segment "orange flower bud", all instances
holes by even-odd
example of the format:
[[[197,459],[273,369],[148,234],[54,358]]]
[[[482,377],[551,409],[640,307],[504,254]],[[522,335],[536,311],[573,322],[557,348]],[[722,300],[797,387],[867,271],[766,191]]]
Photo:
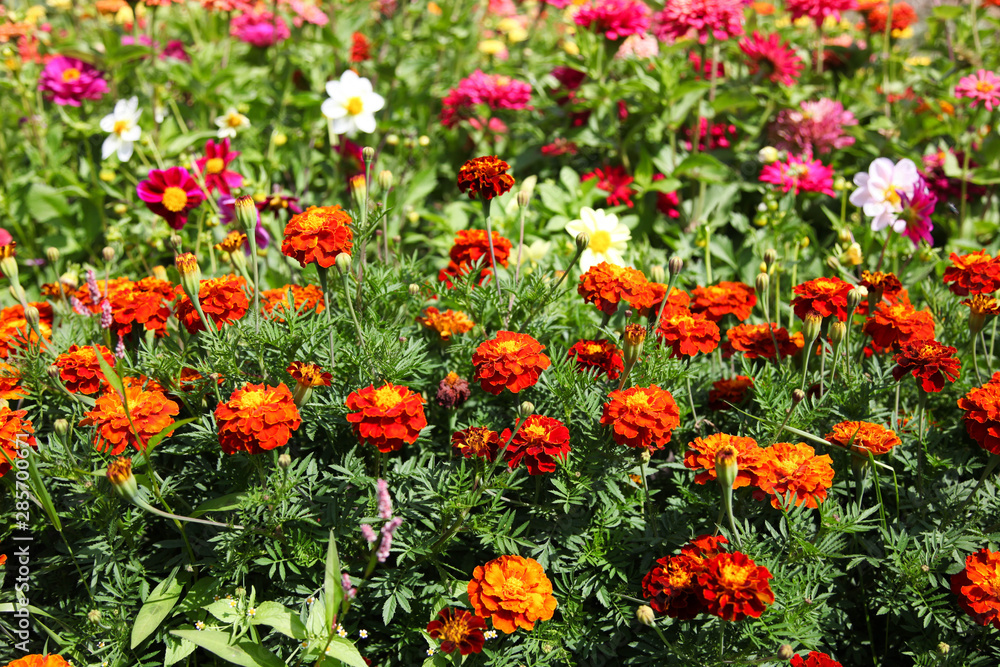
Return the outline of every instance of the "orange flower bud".
[[[132,471],[132,462],[130,458],[126,457],[122,457],[112,462],[107,468],[106,475],[118,495],[128,500],[135,498],[138,491],[138,486]]]
[[[631,324],[626,326],[623,336],[624,343],[623,349],[625,365],[630,368],[637,361],[643,350],[644,342],[646,335],[646,329],[640,325],[636,324]]]
[[[739,469],[737,461],[739,453],[734,446],[727,444],[719,448],[715,454],[715,470],[717,479],[724,490],[731,490],[739,473]]]

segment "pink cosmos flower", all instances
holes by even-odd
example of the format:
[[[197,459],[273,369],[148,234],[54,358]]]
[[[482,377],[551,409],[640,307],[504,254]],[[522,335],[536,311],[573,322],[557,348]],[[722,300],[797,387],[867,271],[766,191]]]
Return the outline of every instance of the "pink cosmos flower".
[[[603,33],[607,39],[613,40],[644,32],[649,28],[651,11],[648,6],[640,0],[592,0],[581,6],[574,16],[574,22],[578,25],[598,33]]]
[[[893,226],[894,230],[910,239],[918,247],[921,240],[926,241],[929,245],[933,245],[932,235],[933,223],[931,217],[938,199],[928,188],[924,180],[920,179],[913,188],[912,194],[902,194],[900,198],[902,210],[898,215],[898,220],[906,225],[901,229]]]
[[[459,121],[473,116],[473,109],[476,105],[485,104],[492,110],[505,109],[528,109],[532,91],[530,84],[506,76],[486,74],[480,70],[476,70],[468,77],[459,82],[458,86],[450,90],[448,94],[443,100],[441,119],[443,125],[449,128],[454,127]]]
[[[840,20],[840,13],[858,8],[855,0],[786,0],[786,9],[792,14],[792,18],[796,19],[806,16],[812,18],[817,26],[821,26],[827,16],[833,16],[836,20]]]
[[[46,65],[39,78],[38,89],[44,93],[46,98],[57,104],[80,107],[83,99],[99,100],[108,89],[108,85],[101,72],[89,64],[75,58],[59,55],[50,60]]]
[[[801,60],[792,48],[787,43],[780,40],[780,36],[776,33],[766,37],[755,31],[751,37],[740,41],[740,48],[749,58],[750,75],[755,75],[759,72],[773,83],[781,83],[791,87],[799,77],[804,66]]]
[[[138,183],[137,194],[151,211],[164,218],[172,229],[181,229],[186,224],[188,213],[202,203],[205,197],[190,173],[182,167],[175,166],[165,170],[151,169],[147,179]]]
[[[710,36],[721,41],[744,35],[742,24],[744,4],[742,0],[667,0],[663,10],[653,17],[653,32],[661,41],[670,42],[694,32],[697,36],[699,43],[705,44]]]
[[[621,166],[605,166],[583,175],[580,180],[584,181],[597,179],[597,187],[608,193],[606,201],[609,206],[614,206],[623,204],[630,208],[635,206],[631,198],[635,191],[629,185],[635,180]]]
[[[995,73],[981,68],[973,75],[964,77],[960,80],[955,89],[955,97],[960,98],[964,97],[972,99],[969,108],[974,108],[982,101],[987,111],[991,111],[996,107],[1000,107],[1000,78]]]
[[[832,167],[825,166],[818,160],[805,159],[790,155],[787,162],[777,162],[764,166],[760,176],[760,181],[770,183],[781,186],[783,192],[793,191],[796,195],[802,192],[813,192],[822,193],[832,197],[836,195],[833,190]]]
[[[284,40],[290,37],[290,31],[286,22],[280,17],[275,18],[273,13],[259,9],[247,9],[238,15],[232,18],[230,25],[230,35],[240,40],[257,47],[266,48]]]
[[[205,157],[197,160],[196,165],[203,178],[208,192],[217,191],[225,195],[231,195],[231,188],[240,188],[243,183],[243,176],[228,169],[228,164],[241,154],[230,150],[230,138],[225,138],[217,143],[212,140],[208,140],[205,147]]]
[[[844,127],[857,125],[857,120],[852,112],[845,110],[841,103],[827,98],[822,98],[817,101],[802,101],[799,109],[785,109],[780,111],[770,131],[773,143],[777,148],[797,153],[823,154],[852,145],[855,141],[854,137],[844,134]]]

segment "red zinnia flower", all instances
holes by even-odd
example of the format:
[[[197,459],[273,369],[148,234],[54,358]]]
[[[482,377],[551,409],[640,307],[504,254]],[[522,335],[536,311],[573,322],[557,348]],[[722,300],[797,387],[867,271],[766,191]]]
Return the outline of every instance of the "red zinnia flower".
[[[897,365],[893,370],[893,377],[898,381],[908,373],[919,379],[923,390],[929,392],[941,392],[946,381],[953,382],[959,377],[961,363],[954,355],[957,351],[955,347],[946,346],[934,340],[906,342],[900,346],[900,351],[893,357]]]
[[[679,409],[671,393],[655,385],[648,387],[635,387],[621,391],[613,391],[609,396],[609,402],[604,404],[601,424],[612,426],[612,437],[616,443],[635,448],[644,448],[652,451],[661,449],[670,441],[673,429],[679,425]]]
[[[370,41],[360,32],[354,32],[352,35],[352,45],[350,57],[350,62],[362,62],[368,60],[370,57],[369,51],[370,47]]]
[[[641,271],[628,267],[622,267],[606,262],[601,262],[581,275],[578,291],[587,303],[591,303],[608,316],[614,315],[620,302],[624,301],[637,308],[650,307],[655,296],[649,282]]]
[[[613,342],[606,340],[581,340],[574,344],[568,351],[568,356],[576,358],[578,372],[584,372],[596,368],[610,379],[617,379],[624,369],[622,352]]]
[[[597,188],[608,193],[606,201],[609,206],[615,206],[623,204],[630,208],[634,206],[631,198],[635,191],[629,185],[635,180],[622,167],[608,165],[603,168],[598,168],[591,172],[584,174],[581,178],[581,182],[597,178]]]
[[[782,502],[790,502],[797,506],[804,502],[807,507],[814,508],[825,499],[832,482],[834,474],[831,457],[827,455],[816,456],[814,448],[804,443],[793,444],[787,443],[777,443],[762,451],[762,458],[758,471],[758,485],[763,492],[772,496],[772,506],[778,509],[782,509]],[[784,500],[779,500],[779,494]]]
[[[740,405],[744,400],[748,392],[754,385],[753,379],[746,376],[737,375],[732,378],[715,381],[708,395],[708,409],[717,411],[726,410],[732,405]]]
[[[452,447],[466,458],[479,457],[491,462],[495,459],[498,450],[501,444],[499,434],[486,427],[470,427],[463,430],[456,431],[452,434],[451,441]]]
[[[499,331],[495,339],[485,341],[478,346],[472,357],[472,362],[475,368],[474,380],[478,380],[484,391],[498,396],[505,388],[514,393],[535,385],[541,372],[550,366],[550,360],[542,351],[545,347],[529,335],[506,331]]]
[[[176,166],[165,170],[151,169],[146,180],[139,182],[137,188],[138,196],[152,212],[162,217],[172,229],[181,229],[187,222],[188,213],[204,201],[205,196],[195,180],[187,170],[182,167]]]
[[[992,454],[1000,455],[1000,371],[982,386],[971,390],[957,402],[958,407],[965,412],[964,418],[967,432],[983,449]]]
[[[739,47],[749,57],[750,76],[756,75],[760,71],[771,83],[781,83],[787,86],[792,86],[799,77],[804,67],[803,62],[787,42],[782,42],[777,32],[766,37],[755,31],[752,36],[741,41]]]
[[[893,305],[883,302],[878,305],[874,313],[865,323],[863,332],[873,337],[873,348],[877,351],[882,352],[895,349],[904,344],[917,341],[933,339],[935,326],[933,316],[929,310],[916,311],[907,300],[902,300]]]
[[[555,459],[563,460],[570,451],[569,432],[565,425],[559,420],[535,414],[526,418],[508,446],[504,455],[511,469],[517,468],[523,458],[530,476],[554,472],[556,468]],[[506,442],[510,437],[510,430],[506,428],[500,436],[501,441]]]
[[[731,356],[733,350],[743,352],[747,359],[763,358],[770,359],[776,357],[775,342],[770,335],[772,331],[782,358],[795,354],[804,347],[803,334],[799,332],[789,335],[786,329],[779,327],[772,323],[769,332],[768,325],[764,324],[751,325],[747,324],[741,324],[727,330],[728,353],[724,356]]]
[[[748,617],[759,618],[767,606],[776,600],[767,580],[774,578],[765,566],[756,566],[754,561],[741,552],[733,553],[720,553],[706,562],[704,571],[698,575],[698,583],[702,590],[704,610],[725,620],[736,621]]]
[[[206,318],[212,322],[218,331],[225,325],[233,323],[244,316],[249,306],[249,301],[244,291],[245,278],[233,275],[201,280],[199,288],[199,301]],[[184,325],[188,332],[192,334],[204,330],[204,324],[182,288],[177,286],[176,316]]]
[[[302,213],[292,216],[284,228],[284,238],[281,249],[282,253],[298,261],[302,267],[315,262],[321,267],[328,268],[334,264],[336,257],[342,253],[351,254],[353,234],[349,226],[353,219],[337,205],[325,207],[311,207]]]
[[[700,471],[695,475],[695,483],[706,484],[717,479],[716,470],[716,454],[722,447],[730,447],[736,450],[738,473],[733,485],[733,489],[758,484],[758,470],[762,462],[764,452],[753,438],[718,433],[702,438],[697,438],[688,445],[689,449],[685,455],[684,464],[687,468]]]
[[[378,389],[373,386],[350,393],[345,402],[348,409],[354,411],[347,415],[347,421],[352,424],[355,432],[359,439],[378,448],[380,452],[385,453],[400,450],[404,444],[413,444],[419,436],[420,432],[427,424],[423,406],[425,400],[418,394],[406,387],[387,383]]]
[[[732,314],[740,321],[744,321],[750,316],[757,301],[754,288],[741,282],[730,282],[724,281],[712,286],[699,286],[691,291],[692,300],[690,307],[691,312],[718,323],[726,314]]]
[[[474,199],[478,196],[486,202],[511,190],[515,182],[514,178],[505,172],[510,168],[508,163],[495,156],[484,156],[471,159],[460,168],[457,181],[460,191],[469,195],[470,199]]]
[[[942,280],[949,285],[949,289],[958,296],[967,296],[971,294],[991,294],[1000,289],[1000,257],[993,257],[984,250],[960,256],[953,252],[950,257],[953,266],[946,268]]]
[[[980,625],[992,625],[1000,630],[1000,553],[992,552],[985,548],[968,556],[965,562],[965,568],[960,572],[952,576],[951,583],[952,592],[959,597],[959,606]]]
[[[211,139],[207,141],[205,148],[205,157],[197,160],[196,165],[203,178],[208,191],[217,191],[225,195],[230,195],[232,189],[241,187],[243,183],[243,177],[238,173],[228,170],[228,166],[241,152],[230,151],[230,138],[223,138],[220,142],[216,143]]]
[[[293,401],[293,395],[282,382],[275,387],[248,383],[233,392],[228,402],[218,404],[214,414],[219,428],[219,440],[222,450],[229,455],[244,451],[249,454],[256,454],[285,445],[301,423],[300,415]]]
[[[847,296],[853,288],[850,284],[836,277],[821,277],[798,285],[793,288],[793,292],[797,295],[791,302],[796,316],[803,321],[807,313],[814,311],[822,317],[834,316],[841,321],[846,321],[848,317],[847,306]]]
[[[602,33],[609,40],[617,40],[631,35],[644,33],[650,25],[650,8],[640,0],[592,0],[581,6],[574,15],[574,22],[578,25],[589,29],[597,33]]]
[[[439,612],[439,618],[431,621],[427,626],[427,632],[432,638],[442,640],[441,649],[444,653],[452,653],[457,647],[461,655],[482,652],[485,639],[483,631],[487,628],[485,622],[482,618],[463,609],[445,608]]]
[[[74,345],[69,348],[67,352],[59,355],[53,364],[59,368],[60,378],[69,393],[94,394],[101,390],[106,381],[97,358],[97,353],[92,345],[82,347]],[[97,346],[105,362],[112,367],[116,364],[116,360],[112,352],[102,345]]]
[[[720,341],[720,332],[717,324],[709,319],[695,318],[687,308],[668,306],[664,311],[657,328],[656,333],[661,341],[672,347],[671,358],[679,358],[686,356],[694,357],[699,353],[709,354],[716,349]]]
[[[0,409],[0,478],[12,469],[11,461],[27,456],[20,448],[26,444],[37,449],[37,444],[33,435],[34,431],[32,422],[26,418],[27,410],[21,410],[15,411],[4,405]]]
[[[710,37],[723,41],[743,34],[743,14],[744,2],[740,0],[667,0],[663,10],[655,15],[654,20],[653,32],[659,40],[672,43],[694,31],[700,44],[706,44]]]
[[[162,392],[154,389],[144,390],[139,380],[126,377],[124,390],[129,410],[127,415],[120,395],[110,387],[97,399],[94,408],[80,421],[81,426],[97,426],[94,443],[97,451],[107,451],[116,456],[131,444],[138,451],[142,451],[151,437],[159,433],[173,423],[172,416],[179,414],[179,405],[166,398]],[[132,428],[133,423],[139,434],[138,439]]]

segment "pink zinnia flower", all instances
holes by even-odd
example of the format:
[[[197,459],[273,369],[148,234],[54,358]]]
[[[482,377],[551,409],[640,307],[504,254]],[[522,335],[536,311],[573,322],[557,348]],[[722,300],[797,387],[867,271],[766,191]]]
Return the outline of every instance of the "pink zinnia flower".
[[[505,76],[497,75],[488,75],[477,69],[468,77],[459,82],[458,86],[452,89],[444,99],[441,120],[445,127],[453,127],[461,120],[472,115],[471,109],[476,105],[485,104],[492,110],[505,109],[527,109],[531,96],[531,88],[530,84]],[[467,114],[461,113],[468,110]]]
[[[659,53],[658,41],[653,35],[636,33],[629,36],[622,42],[615,56],[616,59],[625,59],[632,58],[642,60],[656,57]]]
[[[650,8],[639,0],[591,0],[588,4],[581,6],[574,15],[574,20],[577,25],[585,27],[595,32],[604,34],[607,39],[614,40],[631,35],[645,32],[650,26]]]
[[[974,75],[966,76],[960,80],[955,89],[955,95],[959,98],[966,97],[971,99],[970,108],[974,108],[982,101],[987,111],[991,111],[996,107],[1000,106],[1000,78],[995,73],[981,68]]]
[[[744,4],[742,0],[667,0],[664,9],[655,15],[653,33],[662,41],[670,42],[694,32],[697,36],[699,43],[705,44],[710,36],[720,40],[725,40],[743,35],[744,31],[742,26]]]
[[[740,42],[740,48],[749,58],[750,75],[756,75],[759,71],[772,82],[792,86],[799,77],[804,66],[801,60],[787,42],[782,42],[776,33],[766,37],[755,31],[751,38],[745,39]]]
[[[697,80],[705,79],[710,80],[713,75],[712,69],[715,68],[714,77],[718,80],[724,77],[725,73],[724,62],[715,63],[712,59],[706,58],[703,65],[701,55],[692,50],[688,55],[689,62],[696,73],[695,78]]]
[[[822,97],[819,101],[802,101],[799,109],[785,109],[780,111],[770,133],[775,147],[797,153],[822,154],[854,144],[855,138],[844,134],[844,127],[857,125],[857,120],[852,112],[845,110],[841,103]]]
[[[794,191],[795,195],[801,192],[816,192],[834,196],[832,175],[833,171],[832,167],[825,166],[818,160],[804,159],[789,155],[787,163],[777,162],[764,167],[760,176],[760,181],[779,185],[784,192]]]
[[[552,143],[542,146],[540,150],[542,154],[551,157],[563,155],[567,154],[572,155],[577,155],[578,149],[576,144],[564,138],[556,138]]]
[[[296,27],[300,27],[306,22],[314,25],[323,26],[329,24],[329,17],[318,5],[300,0],[289,0],[288,4],[296,14],[293,22]]]
[[[59,55],[50,60],[46,65],[39,78],[38,89],[44,93],[46,98],[59,105],[80,106],[83,99],[99,100],[108,89],[108,85],[101,72],[89,64],[75,58]]]
[[[900,195],[902,210],[898,215],[897,220],[905,223],[905,227],[901,230],[894,224],[895,230],[912,241],[916,247],[922,239],[930,245],[934,245],[931,233],[933,226],[931,218],[938,198],[929,190],[925,182],[921,178],[914,187],[912,195],[904,193]]]
[[[230,150],[230,138],[225,138],[216,144],[213,140],[208,140],[205,147],[205,157],[196,161],[197,168],[203,177],[208,192],[217,191],[226,195],[231,194],[231,189],[241,187],[243,183],[243,176],[228,169],[228,165],[241,153]]]
[[[231,19],[230,30],[231,36],[257,47],[269,47],[290,37],[290,31],[286,22],[281,18],[268,11],[256,11],[249,8]]]
[[[679,207],[680,203],[679,196],[677,191],[667,192],[657,191],[657,209],[663,214],[672,219],[677,219],[680,215]],[[651,178],[654,183],[666,178],[665,174],[657,173]]]
[[[597,187],[609,193],[606,200],[607,204],[611,206],[625,204],[629,209],[634,206],[631,197],[635,191],[629,186],[634,180],[621,166],[606,166],[585,174],[581,177],[582,181],[597,179]]]
[[[853,0],[786,0],[786,8],[792,14],[792,18],[796,19],[806,16],[812,18],[817,26],[821,26],[826,16],[832,16],[839,21],[841,12],[856,9],[858,4]]]
[[[172,167],[165,170],[151,169],[147,179],[138,183],[137,192],[139,197],[151,211],[164,218],[171,228],[180,229],[186,224],[188,213],[202,203],[205,197],[194,179],[184,167]]]

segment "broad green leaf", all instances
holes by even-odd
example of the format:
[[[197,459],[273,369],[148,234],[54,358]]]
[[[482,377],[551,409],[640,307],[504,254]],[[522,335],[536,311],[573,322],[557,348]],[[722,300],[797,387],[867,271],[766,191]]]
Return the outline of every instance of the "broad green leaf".
[[[219,583],[216,579],[209,577],[202,577],[191,587],[181,603],[178,606],[178,611],[186,612],[200,609],[213,602],[213,598],[218,588]]]
[[[198,506],[189,516],[198,517],[208,512],[215,511],[230,511],[238,508],[245,494],[241,493],[232,493],[207,501]]]
[[[242,640],[231,646],[229,642],[230,637],[228,633],[207,630],[203,631],[195,630],[174,630],[170,633],[175,636],[189,641],[211,652],[229,662],[246,667],[285,667],[285,663],[272,653],[249,640]]]
[[[151,453],[155,446],[161,442],[162,440],[179,427],[194,421],[195,421],[194,417],[176,421],[171,424],[158,433],[149,438],[147,442],[147,453]]]
[[[175,568],[168,577],[158,584],[149,595],[137,615],[131,634],[131,648],[135,648],[149,636],[154,633],[179,600],[184,585],[176,577],[179,568]]]
[[[204,607],[209,613],[217,619],[225,623],[233,623],[240,619],[241,615],[236,606],[235,600],[227,598],[216,601]]]
[[[256,609],[256,613],[250,622],[254,625],[268,625],[284,635],[300,640],[306,637],[306,628],[297,614],[280,604],[272,601],[267,601],[261,603]]]
[[[324,585],[325,622],[328,629],[332,626],[334,618],[339,609],[343,594],[341,583],[341,569],[333,529],[329,534],[328,550],[325,570]]]
[[[728,180],[729,169],[715,157],[702,153],[687,156],[675,169],[673,175],[675,177],[687,175],[694,179],[709,182],[724,182]]]
[[[335,636],[330,643],[325,654],[317,664],[323,667],[333,667],[334,663],[333,660],[336,660],[351,667],[366,667],[366,663],[353,643],[346,639]]]
[[[955,19],[965,14],[967,10],[964,6],[958,5],[933,6],[932,13],[935,17],[947,20],[951,19]]]
[[[196,648],[195,644],[183,638],[168,636],[165,641],[166,647],[164,658],[164,666],[167,667],[182,660],[192,653]]]
[[[39,222],[68,217],[70,213],[70,206],[66,196],[58,190],[48,185],[36,183],[31,186],[26,201],[28,214]]]

